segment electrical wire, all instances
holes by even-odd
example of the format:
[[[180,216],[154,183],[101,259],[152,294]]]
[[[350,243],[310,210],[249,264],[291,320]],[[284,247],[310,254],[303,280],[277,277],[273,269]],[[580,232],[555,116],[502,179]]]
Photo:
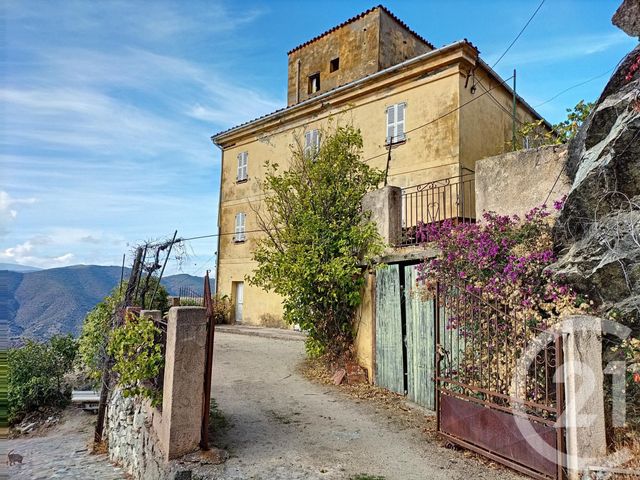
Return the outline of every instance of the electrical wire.
[[[504,57],[520,37],[536,15],[541,8],[545,2],[545,0],[542,0],[541,2],[523,27],[518,34],[498,59],[491,67],[493,69]]]
[[[569,87],[554,95],[554,96],[543,102],[534,106],[535,109],[550,102],[567,92],[573,89],[581,86],[591,82],[600,78],[608,74],[618,67],[622,60],[617,64],[617,65],[598,75],[576,84]]]

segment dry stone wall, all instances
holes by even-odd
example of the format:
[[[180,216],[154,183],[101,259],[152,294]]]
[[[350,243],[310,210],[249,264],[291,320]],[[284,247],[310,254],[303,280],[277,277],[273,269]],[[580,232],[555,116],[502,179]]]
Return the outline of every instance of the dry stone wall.
[[[153,480],[163,480],[172,478],[165,470],[162,454],[157,436],[152,428],[153,414],[142,400],[124,397],[120,389],[115,389],[112,395],[107,414],[108,421],[107,436],[109,447],[109,457],[112,462],[116,463],[136,479]]]

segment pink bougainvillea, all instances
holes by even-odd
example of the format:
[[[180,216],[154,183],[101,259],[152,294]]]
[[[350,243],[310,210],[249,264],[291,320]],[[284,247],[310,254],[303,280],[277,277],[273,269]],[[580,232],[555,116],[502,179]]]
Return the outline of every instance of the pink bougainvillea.
[[[507,306],[511,315],[526,316],[528,321],[542,328],[563,313],[575,313],[585,310],[584,301],[548,268],[556,261],[551,236],[550,211],[545,204],[531,210],[523,217],[498,215],[492,212],[484,213],[482,223],[460,223],[450,220],[437,224],[420,225],[417,231],[417,240],[434,242],[441,252],[438,257],[429,259],[421,266],[419,279],[428,291],[434,291],[435,281],[447,288],[459,289],[462,283],[467,291],[485,300]],[[559,210],[564,206],[565,197],[554,202],[554,209]]]

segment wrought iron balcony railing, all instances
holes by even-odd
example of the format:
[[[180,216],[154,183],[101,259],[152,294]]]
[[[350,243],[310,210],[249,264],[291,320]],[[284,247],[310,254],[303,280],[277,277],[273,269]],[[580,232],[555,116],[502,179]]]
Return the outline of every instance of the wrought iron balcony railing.
[[[430,225],[438,225],[449,219],[454,222],[463,223],[475,222],[475,178],[473,172],[454,177],[432,181],[402,189],[402,230],[401,245],[414,245],[428,240],[428,229],[422,227]],[[416,235],[420,229],[421,235]]]

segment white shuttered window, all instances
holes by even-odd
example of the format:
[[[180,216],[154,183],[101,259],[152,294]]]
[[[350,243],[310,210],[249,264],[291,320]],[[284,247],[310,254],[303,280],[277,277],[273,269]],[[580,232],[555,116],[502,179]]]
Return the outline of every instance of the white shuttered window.
[[[399,142],[405,140],[405,117],[406,103],[403,102],[389,106],[386,111],[387,124],[386,137],[386,144]]]
[[[320,141],[320,133],[318,129],[313,129],[315,130],[310,130],[305,132],[304,139],[305,137],[304,146],[304,155],[314,155],[318,152]]]
[[[248,152],[240,152],[237,157],[238,162],[237,173],[237,181],[243,181],[248,179]]]
[[[235,231],[234,242],[241,242],[246,240],[245,229],[246,213],[241,212],[236,214],[235,219]]]

